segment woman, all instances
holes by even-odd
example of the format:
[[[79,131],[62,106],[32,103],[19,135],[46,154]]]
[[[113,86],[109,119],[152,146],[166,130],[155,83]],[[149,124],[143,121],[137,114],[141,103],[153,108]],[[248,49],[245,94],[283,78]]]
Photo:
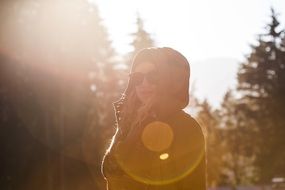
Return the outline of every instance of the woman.
[[[162,48],[148,48],[140,51],[133,60],[130,76],[126,90],[120,100],[114,103],[115,112],[117,120],[117,130],[103,159],[101,170],[103,176],[106,181],[107,190],[206,190],[205,151],[205,143],[203,134],[200,125],[188,114],[181,110],[188,105],[189,99],[189,86],[190,68],[187,59],[179,52],[171,48],[164,47]]]

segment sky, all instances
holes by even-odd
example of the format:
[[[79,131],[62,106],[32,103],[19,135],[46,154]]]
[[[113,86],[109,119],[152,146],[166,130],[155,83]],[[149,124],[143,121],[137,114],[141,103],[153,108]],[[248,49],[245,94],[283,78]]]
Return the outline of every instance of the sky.
[[[139,14],[144,21],[146,31],[150,33],[157,46],[169,46],[181,52],[190,61],[191,71],[190,88],[198,99],[202,100],[206,98],[212,106],[218,108],[222,100],[225,93],[228,89],[234,89],[236,84],[236,75],[239,65],[245,60],[245,56],[250,53],[250,44],[256,43],[257,35],[265,32],[265,25],[270,22],[270,7],[273,7],[279,15],[279,20],[281,23],[281,28],[285,28],[285,0],[176,0],[88,0],[97,4],[103,23],[107,28],[113,46],[119,54],[124,54],[132,50],[130,44],[132,39],[130,34],[136,31],[136,15]]]

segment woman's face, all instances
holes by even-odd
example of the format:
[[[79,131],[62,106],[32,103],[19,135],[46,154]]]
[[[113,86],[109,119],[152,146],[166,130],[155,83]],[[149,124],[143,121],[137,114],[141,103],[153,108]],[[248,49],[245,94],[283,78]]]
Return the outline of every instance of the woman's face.
[[[156,92],[156,84],[157,80],[156,69],[155,65],[150,62],[142,62],[135,67],[134,72],[136,74],[138,74],[142,76],[140,78],[144,77],[136,85],[135,89],[138,99],[144,104],[154,96]]]

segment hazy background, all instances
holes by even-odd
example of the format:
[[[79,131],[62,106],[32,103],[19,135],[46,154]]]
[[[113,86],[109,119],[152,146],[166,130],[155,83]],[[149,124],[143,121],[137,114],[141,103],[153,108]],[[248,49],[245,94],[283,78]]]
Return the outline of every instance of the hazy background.
[[[280,0],[242,0],[238,1],[232,0],[204,0],[196,1],[190,0],[168,1],[158,0],[154,1],[148,0],[143,1],[135,0],[126,0],[122,1],[110,0],[90,0],[98,5],[104,23],[107,28],[112,44],[119,54],[124,54],[132,50],[131,42],[133,37],[130,34],[136,31],[136,17],[138,13],[144,21],[144,27],[150,34],[158,46],[169,46],[177,49],[183,53],[191,63],[192,73],[191,84],[195,83],[196,97],[202,99],[207,98],[213,106],[218,107],[222,100],[224,94],[228,88],[233,88],[236,83],[236,75],[239,65],[251,51],[249,44],[255,43],[256,38],[258,34],[263,32],[265,28],[265,24],[270,21],[270,7],[275,8],[279,15],[279,19],[281,26],[285,26],[284,19],[285,2]]]
[[[132,57],[142,48],[156,46],[167,46],[175,48],[186,56],[191,65],[191,100],[189,106],[184,109],[195,117],[204,130],[207,143],[207,171],[209,189],[271,189],[284,181],[285,163],[284,142],[285,130],[285,51],[284,18],[285,3],[281,0],[228,1],[224,0],[178,1],[131,1],[99,0],[95,1],[79,0],[1,0],[0,4],[0,185],[0,189],[45,189],[49,190],[106,189],[100,170],[102,157],[115,131],[115,121],[112,103],[120,97],[125,88]]]

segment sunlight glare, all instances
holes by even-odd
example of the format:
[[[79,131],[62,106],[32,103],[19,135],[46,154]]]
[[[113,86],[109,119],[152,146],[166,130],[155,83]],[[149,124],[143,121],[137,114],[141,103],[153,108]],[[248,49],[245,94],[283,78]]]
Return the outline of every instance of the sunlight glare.
[[[169,154],[168,153],[164,153],[160,155],[160,159],[162,160],[166,160],[169,156]]]

